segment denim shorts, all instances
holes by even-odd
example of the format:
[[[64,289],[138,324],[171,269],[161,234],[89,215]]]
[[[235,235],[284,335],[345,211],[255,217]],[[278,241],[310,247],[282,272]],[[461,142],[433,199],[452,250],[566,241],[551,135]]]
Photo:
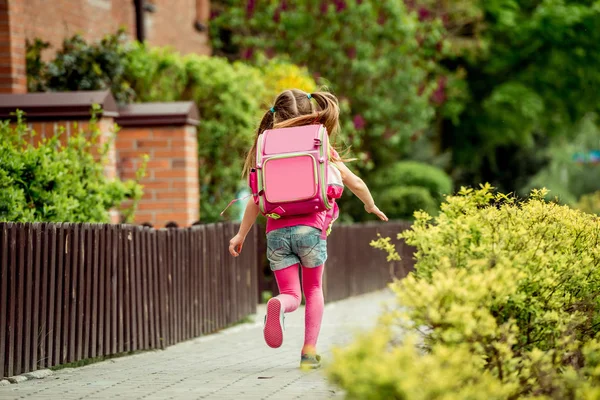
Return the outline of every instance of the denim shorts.
[[[296,226],[283,228],[272,231],[267,234],[267,257],[270,263],[270,267],[272,271],[276,271],[298,264],[308,268],[316,267],[324,264],[327,259],[327,245],[326,240],[321,238],[321,230],[308,226],[300,225]]]

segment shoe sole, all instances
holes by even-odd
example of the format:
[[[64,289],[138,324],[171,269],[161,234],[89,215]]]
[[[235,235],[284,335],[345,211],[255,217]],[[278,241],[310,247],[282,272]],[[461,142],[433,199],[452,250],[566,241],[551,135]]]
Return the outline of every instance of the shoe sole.
[[[303,370],[310,370],[317,369],[321,367],[321,364],[301,364],[300,367]]]
[[[264,339],[268,346],[272,348],[277,348],[281,346],[283,341],[283,331],[280,318],[281,314],[281,301],[274,299],[268,302],[267,306],[266,319],[264,331]]]

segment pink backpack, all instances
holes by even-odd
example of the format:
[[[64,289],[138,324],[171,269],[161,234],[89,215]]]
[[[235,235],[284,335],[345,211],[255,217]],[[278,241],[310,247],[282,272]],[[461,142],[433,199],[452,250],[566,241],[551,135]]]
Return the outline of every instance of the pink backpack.
[[[269,218],[277,219],[287,216],[299,215],[331,210],[334,206],[333,202],[328,199],[327,190],[329,159],[329,145],[327,129],[321,124],[266,130],[259,136],[257,144],[256,165],[250,174],[249,181],[250,187],[262,213]]]
[[[329,140],[326,128],[321,124],[266,130],[257,138],[256,166],[250,171],[249,184],[254,200],[263,214],[269,218],[276,219],[288,216],[308,214],[323,211],[327,211],[322,231],[323,239],[330,233],[333,223],[338,218],[339,210],[335,201],[343,193],[343,185],[340,173],[334,165],[329,162]],[[237,200],[233,200],[227,207]]]

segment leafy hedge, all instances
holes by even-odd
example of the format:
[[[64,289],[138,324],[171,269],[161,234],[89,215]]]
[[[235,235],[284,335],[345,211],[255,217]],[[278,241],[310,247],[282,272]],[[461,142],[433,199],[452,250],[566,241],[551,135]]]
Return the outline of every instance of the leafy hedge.
[[[110,88],[119,102],[137,101],[141,102],[158,101],[193,100],[198,105],[201,121],[198,131],[199,152],[200,208],[201,219],[206,222],[220,220],[219,214],[244,184],[241,179],[242,161],[251,144],[260,117],[266,112],[277,93],[289,84],[310,90],[316,89],[316,83],[306,70],[283,60],[264,60],[257,66],[251,66],[238,62],[228,62],[225,58],[190,55],[184,56],[169,48],[150,48],[140,43],[128,41],[123,31],[94,43],[86,43],[79,35],[67,39],[55,59],[48,62],[42,61],[41,53],[47,46],[41,40],[30,44],[28,50],[28,84],[30,91],[52,90],[56,91]],[[229,212],[236,212],[234,207]]]
[[[222,0],[211,24],[213,44],[216,50],[232,56],[254,61],[264,54],[287,54],[294,63],[307,66],[311,73],[328,79],[331,87],[339,96],[347,99],[350,107],[346,129],[352,130],[354,134],[350,143],[376,163],[397,159],[397,154],[407,150],[409,139],[415,132],[427,128],[434,114],[434,105],[430,103],[430,96],[437,86],[436,75],[442,70],[435,62],[445,51],[441,22],[421,23],[416,13],[411,12],[402,0],[378,1],[371,0],[359,1],[273,1],[266,4]]]
[[[115,35],[108,35],[93,45],[89,45],[81,35],[76,35],[64,41],[62,48],[58,50],[54,59],[49,62],[44,62],[42,58],[42,52],[51,46],[39,38],[31,42],[27,41],[27,83],[29,92],[52,91],[104,90],[110,89],[118,102],[123,103],[129,102],[134,98],[135,94],[126,78],[126,65],[124,61],[128,53],[125,31],[120,31]]]
[[[401,220],[412,220],[415,211],[422,210],[435,216],[439,207],[439,203],[433,198],[431,194],[426,188],[417,186],[393,186],[381,192],[378,202],[389,218]]]
[[[378,327],[346,348],[337,350],[328,375],[346,390],[350,399],[595,399],[600,397],[600,248],[600,220],[596,216],[543,200],[545,191],[533,191],[530,198],[520,202],[513,197],[494,193],[488,184],[477,190],[462,188],[458,196],[448,197],[437,218],[419,212],[412,229],[398,235],[416,248],[416,271],[403,280],[392,283],[398,305],[384,314]],[[381,238],[372,245],[387,250],[391,261],[399,258],[388,238]]]
[[[16,124],[12,125],[9,121],[0,121],[0,221],[27,222],[109,222],[109,210],[120,206],[125,200],[132,201],[129,207],[122,210],[127,220],[131,219],[136,205],[142,194],[142,187],[135,181],[108,180],[104,172],[104,163],[96,159],[93,154],[99,152],[102,159],[105,154],[108,146],[102,146],[98,141],[100,133],[97,127],[95,118],[89,123],[89,131],[79,130],[64,141],[61,137],[62,132],[57,132],[53,137],[44,139],[36,147],[28,142],[36,134],[28,129],[23,119],[23,115],[19,111]],[[142,177],[145,168],[138,170],[138,178]]]
[[[372,179],[373,188],[380,194],[380,204],[389,217],[399,219],[412,219],[414,211],[422,210],[435,215],[445,195],[452,194],[453,184],[451,178],[441,169],[425,163],[414,161],[400,161],[389,167],[379,170]]]

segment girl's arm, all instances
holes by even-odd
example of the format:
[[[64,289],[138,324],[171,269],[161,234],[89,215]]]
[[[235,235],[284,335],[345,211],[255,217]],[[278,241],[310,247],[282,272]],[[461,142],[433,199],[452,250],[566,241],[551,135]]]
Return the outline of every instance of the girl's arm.
[[[236,236],[230,240],[230,244],[229,249],[231,255],[237,257],[241,251],[245,240],[247,235],[255,222],[260,210],[258,206],[254,201],[250,200],[247,204],[241,224],[238,232]]]
[[[365,209],[367,212],[375,215],[384,221],[388,221],[387,216],[376,206],[372,196],[365,182],[355,174],[342,162],[335,162],[336,165],[340,171],[344,185],[348,187],[364,204]]]

